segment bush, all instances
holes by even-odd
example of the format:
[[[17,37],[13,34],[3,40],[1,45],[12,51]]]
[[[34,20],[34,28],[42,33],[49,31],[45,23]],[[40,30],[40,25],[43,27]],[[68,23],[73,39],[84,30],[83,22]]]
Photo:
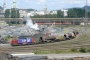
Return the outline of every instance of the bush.
[[[83,53],[87,52],[86,49],[87,48],[81,47],[79,51]]]
[[[80,25],[80,22],[75,22],[75,25]]]
[[[46,54],[46,52],[42,50],[37,50],[33,53],[38,54]]]
[[[5,37],[5,40],[8,41],[11,37],[9,35]]]
[[[72,47],[71,52],[78,52],[77,48],[73,48]]]
[[[90,49],[88,49],[87,52],[90,52]]]
[[[61,50],[57,50],[55,51],[56,53],[57,54],[61,53]]]

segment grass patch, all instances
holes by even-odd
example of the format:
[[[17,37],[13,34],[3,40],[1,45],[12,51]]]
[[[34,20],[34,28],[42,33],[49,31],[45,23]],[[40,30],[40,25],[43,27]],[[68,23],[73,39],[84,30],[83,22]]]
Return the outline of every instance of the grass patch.
[[[90,53],[90,48],[86,51]]]
[[[56,55],[57,54],[59,54],[63,51],[61,50],[55,50]]]
[[[36,54],[59,54],[63,51],[61,50],[37,50],[33,52]]]
[[[49,51],[41,50],[37,50],[33,53],[38,54],[51,54],[55,52],[53,51]]]
[[[71,50],[59,50],[61,49],[55,50],[37,50],[33,52],[36,54],[55,54],[68,53],[90,53],[90,49],[89,49],[82,47],[80,49],[76,48],[72,48]]]
[[[72,47],[71,52],[79,52],[77,48],[73,48]]]

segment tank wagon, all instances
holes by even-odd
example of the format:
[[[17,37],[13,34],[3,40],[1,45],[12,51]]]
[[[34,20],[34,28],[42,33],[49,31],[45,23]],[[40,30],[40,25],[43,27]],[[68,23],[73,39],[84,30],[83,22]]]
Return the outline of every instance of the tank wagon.
[[[51,42],[62,41],[58,35],[51,35],[51,33],[46,33],[46,35],[45,36],[41,36],[39,40],[41,41],[39,42],[49,42],[47,41]],[[79,34],[77,30],[72,31],[71,33],[67,33],[63,35],[63,40],[67,40],[74,39],[76,36],[77,35]]]
[[[51,35],[51,33],[46,33],[46,35],[42,36],[41,36],[39,40],[41,41],[39,42],[54,42],[59,40],[59,36],[57,35]]]
[[[75,30],[70,33],[68,33],[64,34],[64,37],[66,41],[68,39],[69,40],[74,38],[80,33],[76,30]]]
[[[33,35],[35,36],[30,36],[24,35],[26,36],[20,36],[16,39],[13,39],[11,42],[11,44],[12,46],[17,45],[27,45],[40,43],[51,42],[61,41],[58,35],[51,35],[51,33],[46,33],[45,35],[41,33],[37,34]],[[72,31],[71,33],[67,33],[63,35],[64,40],[69,40],[75,38],[77,34],[79,34],[77,30]]]

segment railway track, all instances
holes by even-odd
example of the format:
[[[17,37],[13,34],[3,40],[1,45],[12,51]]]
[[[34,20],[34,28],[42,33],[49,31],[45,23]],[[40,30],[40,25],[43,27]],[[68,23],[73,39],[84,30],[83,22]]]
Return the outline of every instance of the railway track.
[[[60,45],[60,43],[56,42],[58,43],[54,43],[44,44],[33,45],[21,46],[15,46],[11,47],[13,46],[4,47],[0,47],[0,52],[34,52],[36,50],[52,50],[65,49],[70,49],[74,47],[79,48],[83,46],[86,47],[90,46],[90,44],[82,44],[84,45],[80,44],[74,45],[76,44],[72,45],[73,44],[66,45],[62,46],[64,45]],[[63,41],[63,43],[64,43],[64,42]],[[71,45],[73,46],[70,46]]]
[[[76,48],[84,47],[88,48],[90,45],[90,39],[89,41],[90,37],[85,38],[83,39],[79,39],[82,37],[77,37],[77,38],[70,40],[57,42],[50,43],[38,44],[31,45],[19,46],[3,45],[0,45],[0,52],[7,52],[5,51],[14,52],[33,52],[37,50],[54,50],[63,49],[61,50],[65,49],[69,49]]]

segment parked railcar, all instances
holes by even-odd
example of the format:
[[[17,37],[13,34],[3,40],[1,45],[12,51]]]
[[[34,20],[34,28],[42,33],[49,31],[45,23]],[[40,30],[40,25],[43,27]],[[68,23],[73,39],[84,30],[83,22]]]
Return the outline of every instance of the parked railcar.
[[[40,39],[40,42],[44,43],[42,42],[49,42],[47,41],[52,42],[54,42],[59,40],[58,36],[57,35],[53,35],[49,36],[48,35],[40,37],[39,41]]]

